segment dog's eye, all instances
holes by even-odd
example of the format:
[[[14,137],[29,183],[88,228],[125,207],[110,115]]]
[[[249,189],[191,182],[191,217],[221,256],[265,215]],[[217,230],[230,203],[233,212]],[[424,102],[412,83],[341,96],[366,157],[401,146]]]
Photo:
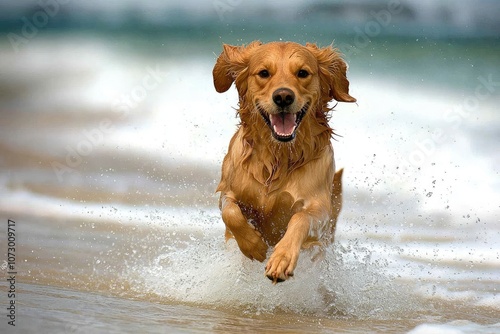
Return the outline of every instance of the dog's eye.
[[[301,69],[301,70],[298,71],[297,76],[300,78],[305,78],[309,76],[309,72],[306,70]]]
[[[268,78],[270,75],[268,71],[266,70],[262,70],[257,74],[262,78]]]

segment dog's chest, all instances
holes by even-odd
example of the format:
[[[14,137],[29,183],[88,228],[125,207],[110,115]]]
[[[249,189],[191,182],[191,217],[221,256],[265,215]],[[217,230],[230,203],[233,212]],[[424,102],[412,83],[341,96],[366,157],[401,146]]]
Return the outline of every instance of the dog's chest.
[[[276,244],[282,237],[286,230],[287,225],[294,213],[301,209],[303,205],[303,200],[297,200],[287,191],[273,192],[272,194],[243,199],[238,203],[241,210],[246,219],[255,226],[258,231],[262,234],[266,242],[270,245]]]
[[[304,203],[287,187],[287,182],[283,182],[276,190],[270,190],[274,188],[267,185],[264,185],[254,180],[252,186],[243,188],[236,192],[236,197],[240,206],[247,218],[262,220],[268,220],[270,219],[275,220],[282,219],[288,221],[294,211],[296,211],[300,203]]]

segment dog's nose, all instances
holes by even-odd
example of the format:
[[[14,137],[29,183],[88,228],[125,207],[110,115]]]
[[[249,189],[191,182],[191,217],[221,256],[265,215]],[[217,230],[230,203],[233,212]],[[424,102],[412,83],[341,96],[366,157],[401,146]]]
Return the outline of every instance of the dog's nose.
[[[274,103],[278,106],[282,108],[284,108],[290,105],[294,102],[295,97],[293,91],[287,88],[279,88],[274,92],[272,96]]]

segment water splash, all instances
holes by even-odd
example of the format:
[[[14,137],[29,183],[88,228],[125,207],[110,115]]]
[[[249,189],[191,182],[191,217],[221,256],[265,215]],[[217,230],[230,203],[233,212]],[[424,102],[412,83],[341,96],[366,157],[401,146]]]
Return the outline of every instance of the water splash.
[[[313,251],[302,251],[294,277],[283,283],[274,286],[264,275],[264,264],[256,261],[251,261],[242,255],[234,240],[224,243],[223,228],[213,229],[186,229],[182,231],[167,231],[168,238],[158,237],[163,244],[157,247],[149,263],[142,262],[129,265],[125,274],[132,281],[131,285],[137,294],[152,295],[165,300],[217,308],[235,308],[250,314],[272,313],[278,311],[329,317],[347,317],[384,319],[398,317],[417,310],[417,304],[409,301],[410,295],[384,270],[388,265],[386,261],[372,258],[373,250],[355,240],[340,241],[328,248],[322,261],[313,262]]]

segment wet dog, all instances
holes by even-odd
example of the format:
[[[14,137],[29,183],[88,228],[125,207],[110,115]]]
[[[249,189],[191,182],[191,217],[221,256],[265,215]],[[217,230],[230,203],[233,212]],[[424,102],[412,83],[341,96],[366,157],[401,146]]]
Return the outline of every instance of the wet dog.
[[[221,93],[227,91],[234,81],[239,95],[239,107],[238,112],[241,122],[230,142],[228,152],[223,161],[221,180],[216,190],[221,193],[219,205],[226,228],[226,239],[234,237],[242,253],[249,258],[264,262],[269,245],[275,247],[265,267],[265,275],[275,283],[282,281],[293,275],[301,249],[316,245],[323,247],[333,242],[336,222],[342,205],[341,170],[335,173],[334,151],[330,141],[333,131],[328,122],[328,103],[333,99],[340,102],[356,102],[355,98],[349,95],[349,83],[346,76],[347,65],[333,47],[320,48],[312,44],[302,45],[290,42],[275,42],[264,44],[256,41],[244,46],[225,45],[213,68],[213,77],[216,90]]]

